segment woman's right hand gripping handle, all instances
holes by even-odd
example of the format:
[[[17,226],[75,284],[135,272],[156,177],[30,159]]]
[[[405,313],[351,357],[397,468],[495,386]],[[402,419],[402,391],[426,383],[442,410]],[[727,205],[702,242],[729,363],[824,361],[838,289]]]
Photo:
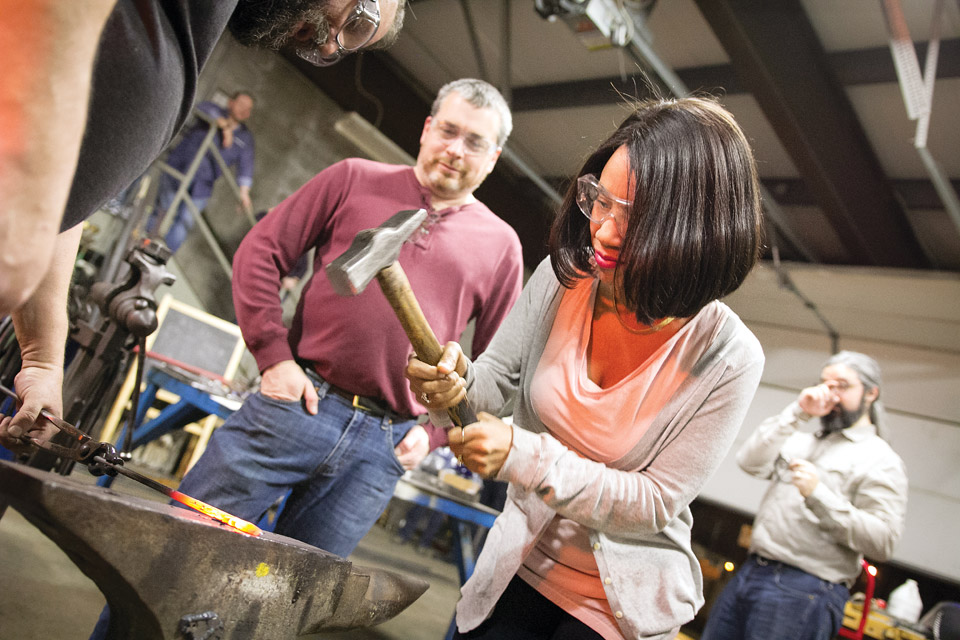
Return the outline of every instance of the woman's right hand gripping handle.
[[[458,342],[448,342],[445,346],[441,358],[436,366],[429,365],[411,355],[405,370],[405,376],[408,380],[412,392],[423,405],[432,410],[440,410],[456,406],[466,396],[464,376],[467,370],[467,361]]]

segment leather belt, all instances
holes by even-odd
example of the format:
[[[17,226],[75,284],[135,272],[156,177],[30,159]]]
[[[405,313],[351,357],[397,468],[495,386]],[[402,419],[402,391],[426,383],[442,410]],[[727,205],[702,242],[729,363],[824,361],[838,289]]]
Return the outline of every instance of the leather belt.
[[[348,401],[352,407],[376,417],[389,417],[395,422],[401,422],[412,420],[412,417],[401,415],[389,407],[381,400],[352,393],[335,385],[324,379],[307,363],[301,363],[307,374],[314,382],[327,385],[327,392],[338,396]]]
[[[763,567],[773,566],[791,570],[807,574],[820,580],[826,584],[843,586],[849,589],[853,585],[848,585],[842,581],[838,582],[834,582],[827,580],[798,567],[787,563],[762,556],[756,553],[750,553],[748,559]]]
[[[753,560],[758,564],[762,566],[767,566],[771,564],[783,564],[779,561],[773,560],[765,557],[761,555],[754,553],[749,554]]]
[[[764,566],[777,566],[777,565],[806,573],[809,573],[799,568],[779,560],[771,559],[756,553],[751,553],[750,556],[757,565]]]

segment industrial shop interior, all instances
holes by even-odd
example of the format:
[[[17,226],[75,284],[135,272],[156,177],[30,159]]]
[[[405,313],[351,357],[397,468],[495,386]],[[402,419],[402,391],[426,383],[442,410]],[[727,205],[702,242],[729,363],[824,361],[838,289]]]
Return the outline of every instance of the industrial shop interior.
[[[735,0],[235,0],[204,6],[178,0],[85,0],[75,6],[33,1],[0,11],[0,53],[9,75],[0,87],[0,354],[0,640],[358,639],[959,640],[960,620],[960,2],[885,0],[744,2]]]

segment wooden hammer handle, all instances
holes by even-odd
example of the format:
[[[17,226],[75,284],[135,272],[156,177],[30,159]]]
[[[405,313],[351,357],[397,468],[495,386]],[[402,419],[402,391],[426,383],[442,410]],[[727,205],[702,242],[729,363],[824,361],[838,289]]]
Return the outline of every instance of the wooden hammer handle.
[[[428,364],[436,366],[442,356],[443,349],[424,315],[401,266],[396,262],[378,272],[376,277],[385,296],[393,308],[419,359]],[[448,413],[456,426],[463,427],[478,421],[476,414],[465,399],[453,407],[448,408]]]

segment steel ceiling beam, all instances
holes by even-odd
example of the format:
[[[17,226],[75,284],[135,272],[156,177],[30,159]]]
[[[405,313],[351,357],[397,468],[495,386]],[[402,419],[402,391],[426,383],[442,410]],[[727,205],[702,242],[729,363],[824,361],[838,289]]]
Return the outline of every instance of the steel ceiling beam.
[[[890,181],[894,191],[908,210],[943,209],[943,205],[932,183],[926,179],[899,179]],[[802,180],[791,178],[765,178],[761,181],[776,197],[778,202],[783,206],[817,206],[816,202],[810,191]],[[960,191],[960,180],[952,180],[951,184],[955,190]]]
[[[477,66],[480,80],[489,81],[489,77],[487,72],[476,26],[473,20],[472,14],[468,5],[467,0],[460,0],[460,5],[466,27],[470,37],[470,41],[474,54],[475,62]]]
[[[514,87],[512,108],[515,113],[524,111],[592,106],[614,103],[620,100],[619,94],[637,96],[645,94],[645,84],[641,78],[630,78],[625,81],[619,76],[612,77]],[[889,47],[884,47],[837,52],[826,54],[827,65],[842,86],[852,86],[898,82]],[[732,63],[673,70],[688,88],[710,92],[720,92],[724,95],[736,95],[748,92]],[[941,41],[940,60],[937,71],[937,78],[960,78],[960,39]],[[917,48],[919,59],[925,59],[927,44],[922,42]]]
[[[930,265],[840,83],[829,68],[825,52],[799,0],[760,2],[753,0],[696,0],[698,7],[724,47],[743,82],[755,98],[848,252],[845,263],[861,265],[922,268]]]

